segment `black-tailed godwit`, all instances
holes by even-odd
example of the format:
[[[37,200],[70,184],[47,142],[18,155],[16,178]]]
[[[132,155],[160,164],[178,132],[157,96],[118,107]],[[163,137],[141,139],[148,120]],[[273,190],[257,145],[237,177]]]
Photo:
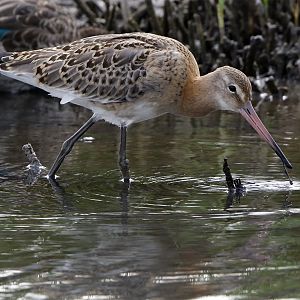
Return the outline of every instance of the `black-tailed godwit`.
[[[280,158],[286,167],[292,168],[290,163],[258,117],[251,104],[252,96],[251,83],[245,74],[234,68],[227,66],[221,67],[201,77],[198,66],[193,54],[181,43],[174,39],[147,33],[128,33],[126,34],[113,34],[90,37],[69,43],[63,46],[30,51],[12,53],[3,57],[3,62],[0,66],[0,73],[7,76],[40,88],[61,99],[62,104],[70,102],[90,109],[93,113],[92,117],[74,134],[62,144],[62,148],[48,174],[49,178],[54,178],[65,157],[71,150],[74,144],[94,123],[101,119],[116,125],[120,127],[121,135],[119,158],[119,164],[125,183],[130,181],[128,162],[126,158],[126,132],[129,125],[159,116],[168,113],[193,117],[200,117],[217,110],[226,110],[240,113],[272,148]]]

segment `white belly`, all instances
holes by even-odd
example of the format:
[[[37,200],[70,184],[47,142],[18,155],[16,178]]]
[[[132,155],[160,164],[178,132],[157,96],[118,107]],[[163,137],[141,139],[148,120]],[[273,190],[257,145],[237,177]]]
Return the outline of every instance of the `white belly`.
[[[88,101],[79,99],[75,99],[70,102],[82,106],[92,110],[97,116],[100,121],[102,119],[112,124],[119,126],[127,126],[134,123],[140,122],[157,117],[168,112],[156,103],[143,101],[131,102],[118,103],[106,105],[100,104],[92,101]]]

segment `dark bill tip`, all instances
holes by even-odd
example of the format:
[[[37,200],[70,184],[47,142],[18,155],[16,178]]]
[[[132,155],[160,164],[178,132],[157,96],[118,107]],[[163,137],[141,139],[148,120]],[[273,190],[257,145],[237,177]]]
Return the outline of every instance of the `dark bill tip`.
[[[278,156],[281,160],[282,162],[287,168],[292,169],[292,166],[280,148],[266,128],[256,113],[250,101],[248,101],[243,108],[240,109],[240,112],[242,115],[255,130],[259,135],[262,139],[266,141]]]

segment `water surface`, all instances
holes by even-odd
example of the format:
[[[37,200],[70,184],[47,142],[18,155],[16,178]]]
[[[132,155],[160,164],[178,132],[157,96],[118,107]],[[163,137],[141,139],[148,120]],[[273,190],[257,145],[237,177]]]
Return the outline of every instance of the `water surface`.
[[[72,105],[59,106],[58,101],[37,93],[25,93],[21,95],[1,95],[0,126],[1,131],[0,142],[0,299],[202,299],[300,299],[300,157],[299,153],[300,119],[299,87],[295,87],[288,101],[264,103],[258,107],[261,118],[294,166],[291,175],[295,184],[290,187],[278,158],[273,152],[237,114],[215,113],[198,120],[165,116],[132,126],[128,131],[128,153],[133,181],[128,193],[122,186],[117,161],[119,132],[116,127],[99,121],[85,136],[94,138],[79,141],[59,171],[58,187],[41,178],[32,186],[24,184],[25,168],[28,163],[20,147],[30,141],[42,163],[48,168],[55,158],[63,141],[74,132],[90,115],[88,111]],[[241,178],[247,189],[246,195],[238,199],[229,199],[222,169],[223,158],[228,157],[233,176]]]

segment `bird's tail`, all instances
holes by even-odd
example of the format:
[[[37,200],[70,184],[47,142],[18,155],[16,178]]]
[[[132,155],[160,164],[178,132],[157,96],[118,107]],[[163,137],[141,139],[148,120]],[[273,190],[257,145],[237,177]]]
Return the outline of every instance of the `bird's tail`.
[[[35,85],[34,83],[33,76],[32,71],[33,73],[33,66],[31,65],[32,59],[24,58],[26,52],[8,52],[3,49],[0,48],[0,74],[23,82],[31,85]],[[20,59],[17,59],[18,56],[20,56]]]

